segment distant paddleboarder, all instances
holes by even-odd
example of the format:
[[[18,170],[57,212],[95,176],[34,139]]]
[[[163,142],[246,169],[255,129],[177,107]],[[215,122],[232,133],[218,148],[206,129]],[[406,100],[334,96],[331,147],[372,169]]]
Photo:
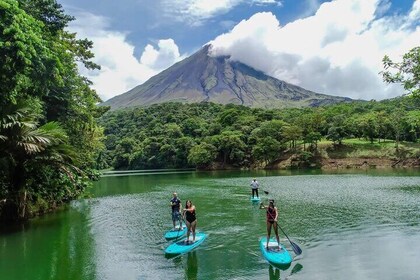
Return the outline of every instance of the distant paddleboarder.
[[[252,179],[250,186],[251,184],[252,192],[252,198],[254,198],[254,194],[256,194],[256,197],[259,197],[258,192],[259,184],[257,180],[255,179],[257,178],[253,178],[253,181]]]

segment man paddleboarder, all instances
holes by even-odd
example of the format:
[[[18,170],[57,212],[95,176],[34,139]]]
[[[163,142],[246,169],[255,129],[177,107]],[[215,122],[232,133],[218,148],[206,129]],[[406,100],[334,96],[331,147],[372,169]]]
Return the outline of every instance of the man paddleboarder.
[[[255,179],[257,178],[253,178],[253,181],[252,179],[250,186],[251,184],[252,192],[252,198],[254,198],[254,194],[256,194],[257,197],[259,197],[258,192],[259,184],[257,180]]]
[[[170,201],[170,204],[172,208],[172,216],[173,226],[175,230],[176,225],[176,221],[179,220],[180,225],[180,229],[182,229],[182,220],[180,212],[181,210],[181,202],[179,198],[177,197],[177,193],[175,192],[173,193],[173,197]]]

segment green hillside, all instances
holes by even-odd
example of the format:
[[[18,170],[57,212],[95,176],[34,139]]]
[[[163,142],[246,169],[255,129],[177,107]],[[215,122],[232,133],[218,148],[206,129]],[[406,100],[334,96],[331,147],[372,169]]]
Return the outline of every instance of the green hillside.
[[[209,103],[188,104],[166,103],[146,107],[109,112],[100,120],[105,129],[107,150],[100,156],[100,162],[103,168],[126,169],[177,168],[194,167],[206,169],[235,168],[296,168],[328,166],[331,159],[354,158],[381,158],[384,165],[404,165],[407,159],[411,159],[411,166],[416,164],[412,159],[416,159],[420,151],[417,143],[420,131],[420,101],[410,98],[400,98],[381,102],[345,103],[318,108],[290,109],[263,109],[234,105],[224,105]]]

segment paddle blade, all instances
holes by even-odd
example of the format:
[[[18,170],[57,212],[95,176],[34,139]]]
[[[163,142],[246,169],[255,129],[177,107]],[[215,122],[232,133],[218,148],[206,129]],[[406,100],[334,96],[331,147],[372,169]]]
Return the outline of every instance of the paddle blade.
[[[270,193],[267,191],[263,191],[264,193],[268,195]]]
[[[296,255],[300,255],[302,252],[301,248],[295,243],[289,240],[293,249],[293,251],[294,251]]]

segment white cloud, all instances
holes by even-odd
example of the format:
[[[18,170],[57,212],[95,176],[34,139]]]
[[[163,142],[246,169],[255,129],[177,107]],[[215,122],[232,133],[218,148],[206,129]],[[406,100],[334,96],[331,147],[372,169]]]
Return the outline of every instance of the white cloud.
[[[401,60],[402,55],[412,48],[418,45],[420,34],[420,28],[418,24],[420,17],[420,0],[416,0],[408,15],[396,15],[378,18],[378,9],[384,9],[386,2],[378,0],[338,0],[330,2],[326,2],[321,5],[313,16],[297,20],[281,27],[278,19],[271,13],[257,13],[250,18],[239,23],[228,33],[221,35],[211,42],[213,46],[211,55],[231,55],[231,59],[240,61],[280,79],[297,84],[307,89],[328,94],[347,96],[354,98],[371,99],[383,99],[402,94],[403,90],[400,86],[384,84],[379,73],[382,69],[382,58],[386,54],[395,60]]]
[[[140,60],[141,63],[153,69],[160,70],[164,69],[172,65],[172,64],[180,59],[180,55],[178,47],[175,43],[173,39],[169,39],[165,40],[159,40],[158,45],[159,49],[155,49],[152,45],[148,44],[145,48]]]
[[[240,4],[244,3],[262,5],[271,5],[275,4],[278,6],[282,6],[282,1],[278,0],[162,0],[161,4],[164,15],[171,18],[175,18],[176,20],[186,22],[194,26],[202,25],[207,20],[218,15],[223,14],[229,11]]]
[[[151,77],[170,66],[174,63],[184,58],[179,53],[178,48],[173,39],[159,40],[156,48],[149,44],[145,48],[140,59],[134,56],[134,46],[128,42],[126,38],[127,34],[108,30],[108,22],[105,18],[88,13],[81,13],[77,15],[77,20],[70,27],[71,31],[77,32],[78,36],[82,38],[86,37],[94,43],[93,51],[95,55],[94,61],[101,66],[101,70],[89,71],[82,67],[80,69],[82,74],[88,78],[93,82],[93,87],[104,101],[116,95],[123,93],[144,82]]]
[[[252,3],[255,4],[259,5],[270,4],[275,4],[281,7],[282,5],[283,7],[282,1],[278,0],[253,0]]]

